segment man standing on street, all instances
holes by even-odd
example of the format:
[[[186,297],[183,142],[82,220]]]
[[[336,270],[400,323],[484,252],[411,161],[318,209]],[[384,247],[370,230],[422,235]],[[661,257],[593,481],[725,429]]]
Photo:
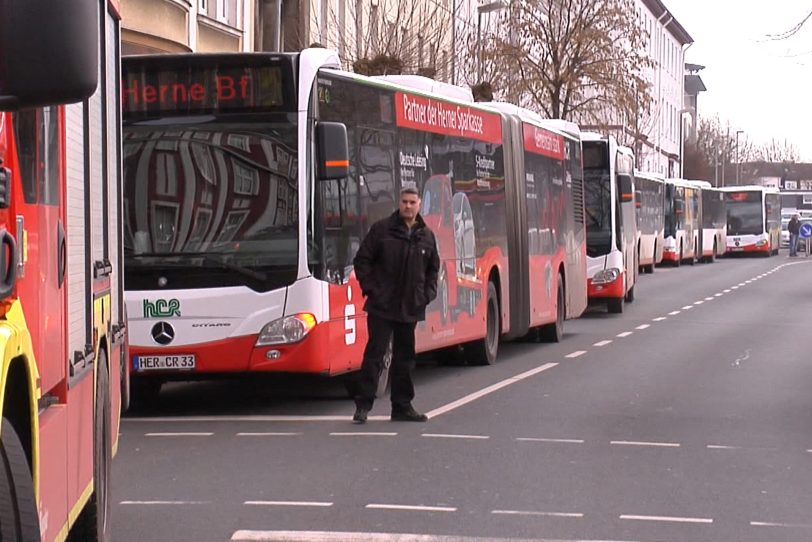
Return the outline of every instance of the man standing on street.
[[[414,388],[411,375],[415,362],[415,328],[417,322],[425,319],[425,307],[436,297],[438,275],[440,263],[434,234],[426,225],[419,213],[421,200],[416,188],[406,187],[400,191],[399,209],[389,216],[373,224],[363,241],[354,260],[354,269],[363,293],[367,298],[364,308],[367,314],[368,339],[361,369],[357,377],[356,406],[353,422],[359,424],[365,423],[373,404],[386,353],[391,340],[392,344],[391,385],[391,420],[425,422],[428,417],[413,409]]]
[[[800,230],[800,222],[799,217],[796,213],[789,221],[787,229],[789,233],[789,257],[797,257],[797,247]]]

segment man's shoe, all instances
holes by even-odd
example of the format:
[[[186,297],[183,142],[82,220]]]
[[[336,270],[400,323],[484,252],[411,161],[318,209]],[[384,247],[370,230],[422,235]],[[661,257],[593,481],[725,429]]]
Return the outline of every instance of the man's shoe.
[[[355,413],[353,417],[353,424],[365,424],[367,420],[368,413],[367,409],[361,407],[357,407]]]
[[[420,413],[411,408],[405,409],[393,409],[391,415],[391,420],[394,421],[423,422],[428,422],[428,417],[424,414]]]

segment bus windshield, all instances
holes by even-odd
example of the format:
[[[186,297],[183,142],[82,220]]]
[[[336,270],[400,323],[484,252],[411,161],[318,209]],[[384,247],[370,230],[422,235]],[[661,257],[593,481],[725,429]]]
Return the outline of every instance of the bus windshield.
[[[760,192],[731,192],[726,195],[727,221],[727,233],[730,235],[756,235],[764,233],[765,229],[765,223],[763,213],[762,197]]]
[[[608,254],[611,250],[612,244],[612,217],[611,182],[608,158],[608,147],[605,142],[583,142],[583,156],[585,185],[585,207],[587,231],[587,254],[592,257]]]
[[[298,257],[298,228],[296,126],[296,114],[275,113],[263,115],[179,117],[124,124],[125,280],[127,289],[184,288],[245,285],[260,292],[291,284],[296,277]]]

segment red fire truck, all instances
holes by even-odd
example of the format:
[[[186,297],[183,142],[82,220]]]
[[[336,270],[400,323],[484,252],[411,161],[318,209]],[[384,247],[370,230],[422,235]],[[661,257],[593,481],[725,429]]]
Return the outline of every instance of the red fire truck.
[[[0,1],[0,413],[0,541],[60,540],[101,541],[110,540],[110,471],[119,429],[119,413],[126,399],[126,333],[120,265],[122,256],[120,123],[119,12],[118,0],[74,0],[66,3],[49,0]]]

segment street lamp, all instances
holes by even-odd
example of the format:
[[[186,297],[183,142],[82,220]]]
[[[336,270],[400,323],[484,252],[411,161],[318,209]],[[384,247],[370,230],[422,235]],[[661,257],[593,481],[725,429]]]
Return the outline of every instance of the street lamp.
[[[739,185],[740,183],[740,167],[739,146],[739,135],[745,132],[742,130],[737,130],[736,133],[736,184]]]
[[[500,11],[506,7],[504,0],[497,0],[495,1],[480,3],[477,7],[477,40],[478,62],[478,83],[482,83],[483,73],[483,51],[481,39],[482,14],[489,13],[496,11]]]

